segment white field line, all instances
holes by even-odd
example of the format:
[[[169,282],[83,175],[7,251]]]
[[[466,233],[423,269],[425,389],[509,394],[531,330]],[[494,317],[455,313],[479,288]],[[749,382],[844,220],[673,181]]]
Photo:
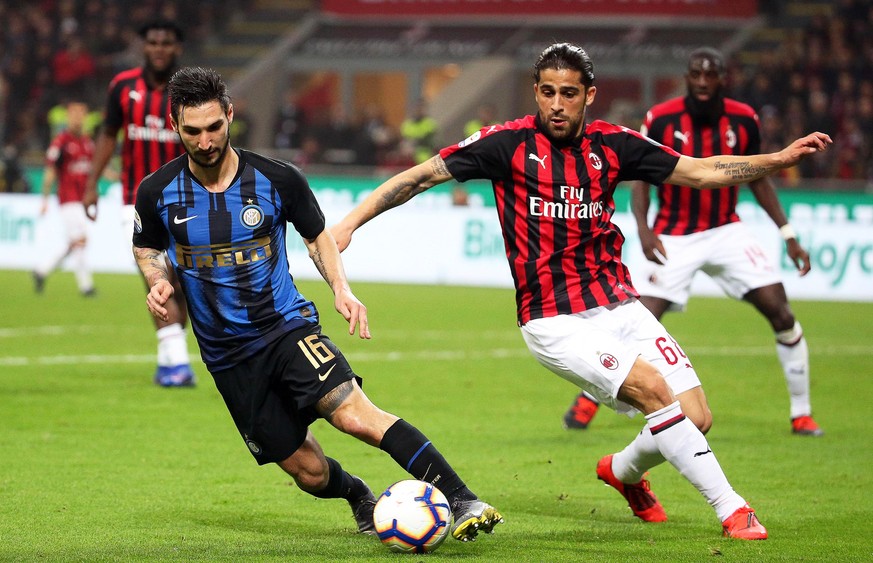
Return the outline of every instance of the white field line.
[[[526,348],[485,348],[474,352],[463,350],[433,350],[425,349],[414,352],[353,352],[345,355],[351,363],[359,362],[446,361],[460,361],[525,358],[531,356]],[[154,363],[155,354],[102,355],[94,354],[77,355],[5,356],[0,356],[0,366],[32,366],[55,365],[105,364],[131,364]],[[713,357],[762,357],[776,354],[773,346],[747,347],[723,347],[702,347],[689,350],[692,358],[704,356]],[[811,352],[814,356],[873,356],[873,346],[856,346],[835,345],[814,348]]]

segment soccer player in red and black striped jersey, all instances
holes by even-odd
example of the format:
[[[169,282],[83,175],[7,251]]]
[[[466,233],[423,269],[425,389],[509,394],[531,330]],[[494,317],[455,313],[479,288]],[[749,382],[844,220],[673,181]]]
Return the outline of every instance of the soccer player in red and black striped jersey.
[[[110,83],[102,130],[97,140],[94,162],[83,202],[90,218],[96,219],[97,181],[115,152],[119,133],[122,130],[121,165],[121,179],[123,195],[122,227],[127,238],[132,235],[135,197],[138,186],[143,179],[167,162],[183,154],[183,149],[169,121],[169,105],[166,89],[167,83],[175,71],[182,52],[183,30],[172,21],[158,20],[146,24],[139,31],[143,41],[144,65],[121,72]],[[190,364],[185,331],[187,316],[183,292],[177,290],[174,298],[168,305],[168,321],[154,319],[158,341],[157,350],[157,368],[154,378],[157,384],[167,387],[193,386],[195,379]]]
[[[664,183],[657,186],[659,206],[652,228],[648,223],[650,185],[646,182],[635,182],[632,190],[632,205],[644,254],[649,261],[636,277],[641,302],[659,319],[669,310],[685,310],[694,276],[699,269],[710,276],[729,296],[749,302],[768,320],[775,333],[776,349],[789,390],[792,433],[819,437],[824,433],[811,416],[808,347],[800,325],[794,317],[778,273],[751,232],[742,224],[736,212],[739,185],[703,191],[684,185]],[[750,106],[724,96],[725,65],[721,52],[704,46],[690,54],[686,76],[688,94],[654,106],[647,114],[642,133],[682,154],[698,157],[726,154],[745,155],[758,153],[760,145],[758,117]],[[810,270],[809,255],[799,242],[778,199],[771,179],[764,177],[748,183],[757,201],[780,230],[789,256],[802,276]],[[564,418],[566,428],[584,428],[596,410],[596,399],[582,392],[574,401]]]
[[[619,491],[637,516],[652,523],[666,520],[665,512],[642,475],[666,459],[701,492],[716,511],[726,536],[743,539],[765,539],[768,534],[744,499],[730,486],[704,435],[712,420],[696,373],[680,346],[638,300],[627,268],[621,263],[622,233],[611,220],[614,209],[613,192],[620,181],[637,180],[711,188],[751,181],[800,161],[805,156],[824,150],[831,141],[827,135],[814,132],[774,154],[699,158],[684,156],[635,132],[601,121],[585,122],[585,110],[595,99],[593,63],[582,48],[561,42],[545,49],[534,66],[534,90],[539,112],[504,124],[486,127],[460,143],[442,149],[438,155],[387,180],[332,229],[340,249],[346,249],[355,230],[379,214],[442,182],[478,178],[492,180],[510,268],[515,283],[518,323],[530,351],[545,367],[589,392],[619,412],[645,414],[646,426],[623,451],[603,457],[597,465],[596,476]]]

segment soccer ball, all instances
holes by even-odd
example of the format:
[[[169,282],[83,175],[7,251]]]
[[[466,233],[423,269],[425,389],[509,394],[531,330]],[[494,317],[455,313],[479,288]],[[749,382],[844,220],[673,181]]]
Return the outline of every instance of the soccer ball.
[[[390,550],[405,553],[425,553],[434,551],[444,541],[448,535],[451,518],[451,511],[446,497],[432,484],[416,480],[402,480],[388,487],[379,498],[374,509],[374,523],[379,538]]]

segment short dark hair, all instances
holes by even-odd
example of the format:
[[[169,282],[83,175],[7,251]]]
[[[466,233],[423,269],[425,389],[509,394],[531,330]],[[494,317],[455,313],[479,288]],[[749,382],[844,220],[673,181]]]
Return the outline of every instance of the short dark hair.
[[[145,39],[149,31],[154,30],[162,30],[172,32],[175,36],[176,40],[180,43],[184,42],[184,33],[181,27],[174,21],[165,19],[155,19],[144,24],[139,28],[138,33],[141,38]]]
[[[558,70],[565,69],[578,71],[581,75],[583,85],[587,88],[593,85],[595,78],[593,63],[585,50],[576,45],[568,43],[555,43],[546,48],[540,55],[534,66],[533,78],[539,83],[541,70],[552,69]]]
[[[212,101],[218,101],[226,115],[230,107],[231,99],[227,90],[227,86],[221,77],[215,70],[198,67],[184,67],[173,74],[169,81],[167,88],[171,115],[174,121],[178,122],[179,112],[182,107],[196,107]]]
[[[702,59],[708,60],[712,63],[719,75],[725,74],[726,68],[722,53],[716,49],[711,47],[701,47],[694,50],[689,54],[688,63],[688,68],[690,69],[692,64],[695,60]]]

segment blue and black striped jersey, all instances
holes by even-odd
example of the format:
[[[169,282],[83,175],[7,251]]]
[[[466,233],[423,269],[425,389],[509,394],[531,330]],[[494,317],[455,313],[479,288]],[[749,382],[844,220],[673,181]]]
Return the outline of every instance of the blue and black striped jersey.
[[[186,154],[174,159],[143,180],[137,194],[133,242],[136,247],[166,250],[183,287],[192,324],[206,366],[212,372],[228,368],[257,352],[283,333],[318,321],[316,306],[299,292],[289,271],[286,249],[286,224],[291,223],[303,238],[315,239],[325,228],[324,216],[302,172],[292,164],[267,158],[248,151],[236,149],[239,156],[239,169],[229,188],[220,194],[207,191],[190,172]]]

